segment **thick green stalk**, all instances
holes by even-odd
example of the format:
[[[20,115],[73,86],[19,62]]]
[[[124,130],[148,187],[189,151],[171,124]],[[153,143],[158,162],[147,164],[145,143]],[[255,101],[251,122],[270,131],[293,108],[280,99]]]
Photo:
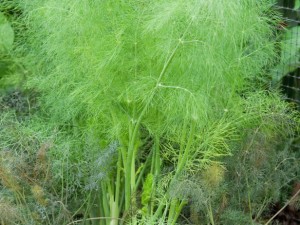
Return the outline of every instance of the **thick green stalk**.
[[[162,78],[175,55],[176,52],[181,42],[179,41],[166,62],[159,76],[155,86],[146,104],[140,114],[134,126],[134,128],[131,136],[130,137],[129,144],[128,148],[127,161],[125,169],[125,211],[129,210],[132,192],[135,188],[134,189],[135,180],[133,179],[135,176],[135,161],[136,161],[134,157],[135,147],[137,139],[137,135],[140,128],[141,122],[145,115],[149,106],[155,95],[159,87]]]
[[[195,129],[195,124],[191,122],[191,126],[190,131],[186,145],[183,151],[181,151],[181,155],[179,157],[178,163],[173,180],[175,180],[179,176],[187,162],[190,152],[191,146],[193,142]],[[176,204],[172,200],[170,207],[169,215],[168,218],[168,222],[170,222],[171,224],[174,214],[175,214]],[[156,214],[158,218],[159,213],[161,213],[161,209],[162,209],[165,203],[161,202],[160,203],[157,210],[156,211],[155,216]],[[182,143],[185,143],[183,140]]]
[[[118,154],[117,171],[116,185],[115,196],[115,200],[118,205],[120,205],[119,198],[120,200],[120,196],[121,180],[121,166],[122,154],[119,150]]]
[[[215,225],[213,214],[213,213],[210,201],[209,201],[207,209],[210,222],[212,225]]]
[[[160,142],[159,137],[155,136],[154,143],[154,151],[152,155],[152,159],[151,172],[154,176],[155,181],[156,180],[160,173],[160,166],[161,162],[160,155],[160,145],[159,147]],[[152,216],[154,209],[154,201],[150,201],[150,212]],[[153,184],[152,196],[153,198],[156,194],[156,184],[154,181]]]
[[[150,155],[148,156],[150,157],[147,157],[146,161],[143,166],[143,167],[139,173],[136,183],[135,189],[134,192],[136,192],[138,187],[139,187],[140,183],[141,183],[144,176],[145,172],[150,160],[153,160],[153,156],[154,152],[151,151]]]
[[[195,125],[192,121],[191,126],[189,136],[185,147],[183,152],[179,155],[178,163],[175,174],[175,178],[177,178],[182,171],[190,155],[190,152],[194,137],[195,127]]]
[[[175,224],[180,214],[182,209],[187,203],[187,202],[188,201],[184,200],[173,199],[170,206],[168,218],[168,223],[166,223],[171,225]]]
[[[187,201],[185,200],[181,200],[179,206],[176,208],[174,216],[172,223],[172,225],[176,225],[175,224],[181,212],[183,207],[187,204]]]
[[[139,116],[134,125],[134,128],[132,133],[130,136],[129,144],[128,149],[127,162],[125,168],[125,211],[129,210],[132,192],[135,188],[135,179],[133,179],[135,176],[135,161],[136,161],[134,156],[135,148],[134,149],[137,139],[137,135],[140,128],[141,122],[145,115],[147,111],[149,106],[153,99],[157,91],[161,86],[161,81],[173,59],[179,47],[179,46],[183,44],[182,39],[185,35],[189,28],[192,22],[193,21],[191,21],[179,39],[178,42],[168,58],[167,59],[160,73],[155,86],[149,97],[147,102],[141,112]]]
[[[168,217],[167,224],[171,224],[173,223],[175,214],[176,208],[178,204],[178,200],[176,199],[172,199],[171,201]]]
[[[155,177],[158,177],[159,173],[160,175],[161,168],[159,167],[161,167],[160,150],[160,142],[159,137],[156,136],[155,138],[155,142],[154,151],[155,149],[154,155],[154,159],[155,163],[154,164],[154,173],[153,173]]]
[[[115,201],[111,200],[110,203],[111,207],[110,205],[111,209],[111,218],[110,225],[118,225],[119,213],[118,203]],[[114,196],[111,196],[111,198],[112,200]]]
[[[117,165],[117,176],[115,185],[116,187],[114,192],[111,186],[110,189],[110,208],[111,218],[110,225],[118,225],[119,213],[120,215],[119,201],[121,181],[120,177],[121,169],[121,153],[119,152],[118,160]]]
[[[107,197],[107,185],[106,187],[105,183],[101,183],[102,195],[101,201],[100,204],[102,205],[104,214],[104,217],[108,217],[109,218],[110,216],[109,201]],[[106,219],[106,223],[107,225],[111,222],[110,221],[109,219]]]
[[[151,217],[150,224],[155,224],[155,223],[158,218],[159,216],[160,218],[163,209],[165,206],[165,212],[167,212],[169,205],[168,207],[168,203],[163,203],[159,204],[159,205],[154,215]]]

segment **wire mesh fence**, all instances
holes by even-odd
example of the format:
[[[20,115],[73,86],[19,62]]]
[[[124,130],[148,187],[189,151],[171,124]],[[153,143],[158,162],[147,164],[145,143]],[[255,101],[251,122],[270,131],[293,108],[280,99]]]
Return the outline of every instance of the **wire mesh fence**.
[[[282,4],[282,6],[277,6],[279,10],[283,17],[278,28],[279,36],[281,45],[279,47],[280,61],[276,67],[273,76],[277,82],[280,82],[280,86],[285,99],[290,102],[294,104],[297,109],[300,110],[300,9],[296,9],[291,5]],[[290,145],[300,151],[300,134],[291,141]]]
[[[279,64],[276,69],[277,78],[281,80],[281,87],[282,91],[285,96],[286,100],[294,103],[300,110],[300,10],[292,8],[282,6],[278,6],[278,10],[283,14],[283,20],[280,25],[279,29],[281,29],[283,34],[281,35],[282,40],[282,44],[280,48],[281,59]]]

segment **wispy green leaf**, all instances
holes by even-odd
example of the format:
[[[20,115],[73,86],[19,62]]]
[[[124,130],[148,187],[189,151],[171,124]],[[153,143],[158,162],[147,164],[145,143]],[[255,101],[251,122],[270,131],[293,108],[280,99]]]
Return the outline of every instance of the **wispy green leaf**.
[[[14,40],[14,32],[10,24],[7,20],[5,16],[0,11],[0,52],[5,52],[11,49],[12,49]]]

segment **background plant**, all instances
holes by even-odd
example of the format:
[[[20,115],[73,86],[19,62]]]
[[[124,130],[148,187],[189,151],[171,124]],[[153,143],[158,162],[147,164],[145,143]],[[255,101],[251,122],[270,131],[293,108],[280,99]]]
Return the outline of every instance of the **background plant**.
[[[278,96],[272,95],[266,98],[263,93],[249,97],[246,104],[249,111],[260,111],[261,118],[252,122],[245,133],[243,137],[233,149],[234,154],[230,157],[226,157],[222,164],[213,164],[201,173],[189,178],[182,183],[180,190],[183,194],[191,195],[190,221],[194,224],[208,224],[213,218],[214,224],[264,224],[264,217],[268,216],[274,203],[283,201],[291,196],[290,188],[299,176],[299,168],[298,164],[299,154],[295,151],[291,151],[291,145],[292,139],[288,142],[284,141],[288,138],[292,138],[293,133],[290,129],[292,125],[287,122],[292,118],[283,113],[287,108],[286,103],[277,104]],[[211,213],[207,213],[207,208],[212,208]],[[272,113],[267,112],[270,107],[272,108]],[[276,101],[276,107],[273,105]]]
[[[63,180],[65,176],[70,174],[74,170],[67,162],[67,160],[59,161],[57,159],[65,159],[68,154],[69,146],[75,146],[74,137],[68,142],[68,137],[59,132],[55,124],[49,123],[41,113],[37,115],[38,107],[36,100],[37,93],[31,89],[23,87],[26,72],[24,65],[25,58],[21,55],[24,54],[21,44],[21,41],[24,45],[24,23],[20,23],[18,19],[20,15],[19,9],[13,1],[2,1],[0,5],[1,28],[0,43],[1,47],[0,54],[0,159],[0,198],[1,224],[60,224],[68,222],[72,220],[72,215],[81,207],[80,203],[76,205],[71,202],[68,193],[75,190],[80,182],[80,177],[68,176],[68,181]],[[56,154],[49,161],[49,155],[50,149],[56,149]],[[60,140],[64,135],[63,142]],[[58,155],[59,151],[64,154]]]

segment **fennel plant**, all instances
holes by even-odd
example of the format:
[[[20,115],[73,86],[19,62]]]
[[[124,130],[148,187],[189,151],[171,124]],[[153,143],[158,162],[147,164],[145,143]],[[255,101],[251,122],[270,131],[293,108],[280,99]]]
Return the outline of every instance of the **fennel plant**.
[[[276,57],[275,44],[272,38],[276,15],[271,8],[271,1],[238,0],[226,1],[167,0],[134,1],[86,0],[82,1],[62,0],[17,0],[24,13],[23,19],[27,27],[26,36],[27,65],[34,74],[28,78],[27,85],[41,93],[40,101],[45,111],[54,123],[62,125],[69,124],[82,143],[89,142],[88,135],[94,146],[83,154],[97,165],[92,169],[102,175],[95,178],[97,187],[93,189],[97,196],[94,200],[98,208],[89,215],[99,218],[99,224],[176,224],[182,210],[188,203],[188,198],[181,195],[172,195],[174,185],[184,177],[201,172],[224,157],[232,154],[232,146],[242,138],[247,127],[261,119],[261,112],[252,111],[248,113],[245,104],[249,100],[242,95],[256,96],[254,79],[264,76],[265,69],[273,63]],[[96,163],[101,156],[107,162]],[[207,213],[213,215],[212,209],[208,206]],[[114,152],[110,158],[106,151]],[[269,97],[258,91],[265,99]],[[114,166],[111,172],[108,165]],[[214,223],[212,215],[210,223]]]

